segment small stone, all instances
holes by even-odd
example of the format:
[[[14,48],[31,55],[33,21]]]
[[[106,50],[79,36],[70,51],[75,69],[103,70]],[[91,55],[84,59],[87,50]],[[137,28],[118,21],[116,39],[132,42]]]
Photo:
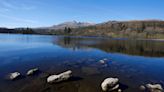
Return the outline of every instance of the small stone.
[[[146,90],[145,86],[142,85],[138,88],[143,91]]]
[[[106,61],[109,59],[105,58],[102,60]]]
[[[102,64],[105,64],[105,61],[103,60],[98,61]]]
[[[108,60],[109,59],[105,58],[101,60],[99,60],[99,63],[103,64],[107,64]]]
[[[27,73],[28,77],[30,75],[32,75],[38,71],[40,69],[36,68],[33,68],[35,69],[30,69]]]
[[[102,82],[101,87],[103,91],[111,91],[115,90],[119,88],[119,83],[118,85],[119,79],[117,78],[108,78],[106,79]]]
[[[47,78],[47,82],[50,83],[55,83],[67,80],[72,76],[72,72],[73,71],[69,70],[65,72],[57,75],[52,75]]]
[[[19,77],[20,75],[20,73],[18,72],[13,72],[15,73],[10,73],[9,75],[9,79],[13,80]]]

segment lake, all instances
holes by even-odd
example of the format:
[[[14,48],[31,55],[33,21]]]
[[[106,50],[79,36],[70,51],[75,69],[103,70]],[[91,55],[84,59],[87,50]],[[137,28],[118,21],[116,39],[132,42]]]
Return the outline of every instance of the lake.
[[[104,79],[110,77],[116,77],[120,79],[121,89],[125,92],[140,92],[139,87],[140,85],[150,83],[159,83],[164,84],[164,41],[146,40],[141,40],[117,39],[98,37],[80,37],[58,36],[36,35],[7,34],[0,34],[0,92],[102,92],[101,88],[101,84]],[[73,78],[68,81],[63,82],[54,84],[50,84],[46,83],[46,79],[49,75],[54,74],[58,74],[68,70],[73,70]],[[12,81],[7,79],[6,76],[10,73],[16,71],[20,72],[23,76],[19,79]],[[29,69],[39,67],[40,72],[33,76],[26,76],[26,73]],[[107,59],[107,64],[103,64],[98,61],[103,59]]]

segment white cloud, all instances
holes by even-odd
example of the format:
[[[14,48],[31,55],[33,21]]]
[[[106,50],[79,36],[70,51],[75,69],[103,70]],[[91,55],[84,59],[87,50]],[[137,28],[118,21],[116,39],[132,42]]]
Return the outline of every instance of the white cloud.
[[[32,4],[32,2],[28,2],[25,0],[0,0],[0,21],[1,19],[5,21],[6,20],[10,22],[6,23],[9,24],[9,25],[6,26],[9,26],[10,24],[11,22],[14,23],[21,25],[35,25],[40,24],[36,21],[31,19],[27,19],[26,17],[24,18],[16,16],[22,13],[23,14],[25,14],[23,13],[27,11],[31,11],[35,9],[36,9],[36,8],[35,4]],[[1,23],[0,27],[2,25],[6,25],[6,24],[5,24],[2,22],[0,22]],[[18,13],[14,14],[16,13],[14,12],[20,12]]]

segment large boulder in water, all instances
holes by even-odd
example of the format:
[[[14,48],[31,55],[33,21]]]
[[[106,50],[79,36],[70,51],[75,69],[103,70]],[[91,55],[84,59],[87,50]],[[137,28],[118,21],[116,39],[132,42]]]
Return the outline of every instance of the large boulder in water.
[[[70,70],[67,71],[57,75],[52,75],[47,78],[47,82],[50,83],[55,83],[67,80],[72,76],[72,71]]]
[[[117,78],[108,78],[106,79],[102,82],[101,87],[103,91],[110,91],[117,90],[119,87],[119,79]]]

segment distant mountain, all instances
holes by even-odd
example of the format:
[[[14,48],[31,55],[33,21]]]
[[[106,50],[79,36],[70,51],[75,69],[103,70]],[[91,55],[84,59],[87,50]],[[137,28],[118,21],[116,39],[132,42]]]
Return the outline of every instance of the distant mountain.
[[[43,30],[44,28],[47,29],[56,30],[63,29],[67,27],[68,28],[74,28],[85,27],[95,25],[94,23],[82,22],[72,21],[68,21],[70,22],[66,22],[56,25],[54,25],[50,27],[42,27]]]
[[[60,24],[51,26],[49,27],[44,27],[34,28],[32,29],[36,32],[34,33],[41,34],[54,34],[52,35],[56,34],[60,33],[59,30],[61,30],[61,31],[67,28],[72,28],[70,29],[85,27],[96,25],[94,23],[82,22],[72,21],[68,21],[70,22],[65,22]],[[57,33],[56,32],[57,30]]]
[[[89,26],[94,25],[93,23],[83,22],[72,21],[70,22],[66,22],[56,25],[52,26],[52,28],[57,29],[64,29],[66,27],[74,28],[85,27]]]

